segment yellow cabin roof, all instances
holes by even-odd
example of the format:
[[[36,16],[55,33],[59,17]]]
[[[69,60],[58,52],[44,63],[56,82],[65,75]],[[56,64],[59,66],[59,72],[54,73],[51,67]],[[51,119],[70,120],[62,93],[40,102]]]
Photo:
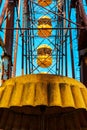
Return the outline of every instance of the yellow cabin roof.
[[[52,50],[52,48],[46,44],[44,44],[40,45],[37,49],[37,50],[43,48],[47,48],[51,50]]]
[[[52,19],[48,16],[41,16],[38,20],[46,18],[48,19]]]
[[[19,76],[21,77],[12,78],[6,81],[0,88],[0,108],[11,108],[18,107],[31,106],[35,108],[35,107],[43,105],[47,107],[47,109],[50,109],[50,107],[66,108],[73,108],[78,109],[82,108],[87,109],[87,88],[81,83],[71,78],[60,76],[53,75],[47,74],[30,74],[32,75]],[[24,112],[26,112],[26,109],[23,109]]]

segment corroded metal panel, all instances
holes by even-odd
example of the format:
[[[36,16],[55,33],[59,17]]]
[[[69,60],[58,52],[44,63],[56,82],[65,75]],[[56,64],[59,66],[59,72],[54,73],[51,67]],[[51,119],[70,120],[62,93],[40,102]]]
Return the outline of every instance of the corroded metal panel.
[[[32,114],[27,115],[23,113],[15,113],[17,112],[10,110],[12,109],[0,109],[0,129],[5,130],[87,130],[87,112],[84,110],[75,111],[63,113],[58,114],[56,113],[57,114],[44,115],[43,113],[40,115],[36,115]]]
[[[13,29],[10,29],[14,27],[14,4],[10,4],[8,5],[7,14],[8,16],[6,20],[6,28],[10,28],[9,29],[5,31],[5,46],[7,53],[7,54],[11,56],[12,54],[13,38]]]

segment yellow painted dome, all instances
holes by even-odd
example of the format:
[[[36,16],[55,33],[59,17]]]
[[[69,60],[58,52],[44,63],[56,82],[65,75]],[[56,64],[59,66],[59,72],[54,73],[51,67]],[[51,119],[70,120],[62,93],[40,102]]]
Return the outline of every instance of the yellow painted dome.
[[[50,19],[50,17],[46,15],[43,16],[38,19],[40,20],[42,18],[46,18]]]
[[[38,0],[38,4],[41,6],[45,6],[43,7],[50,5],[52,2],[52,0]]]
[[[45,38],[50,36],[52,32],[52,26],[50,17],[46,16],[42,16],[44,17],[39,18],[38,23],[38,35],[41,37]]]
[[[25,113],[29,113],[34,111],[32,110],[38,110],[34,108],[41,105],[44,106],[46,106],[46,110],[49,111],[53,109],[54,107],[58,107],[54,110],[58,111],[59,109],[60,108],[65,111],[66,109],[70,110],[75,109],[82,109],[82,108],[87,110],[87,88],[81,83],[71,78],[60,76],[53,75],[47,74],[30,74],[32,75],[27,75],[9,79],[0,87],[0,108],[10,108],[10,107],[14,110],[20,110]],[[31,112],[31,107],[27,109],[26,106],[28,107],[31,106],[33,107]],[[20,109],[16,108],[19,107]],[[24,108],[25,105],[25,110]],[[23,110],[22,108],[23,106]]]
[[[53,49],[48,45],[46,44],[42,44],[36,49],[38,50],[42,48],[47,48],[51,50]]]
[[[44,68],[49,67],[52,63],[52,51],[51,47],[45,44],[40,45],[37,49],[37,56],[38,54],[37,59],[37,63],[40,67]]]
[[[81,130],[87,130],[87,89],[83,84],[79,82],[74,79],[62,76],[59,76],[47,74],[30,74],[32,75],[27,75],[9,79],[9,80],[5,81],[1,87],[0,88],[0,129],[7,130],[15,129],[16,130],[22,129],[25,130],[31,129],[36,130],[41,130],[41,128],[45,128],[45,126],[47,126],[46,128],[50,130],[61,130]],[[44,125],[42,125],[42,124],[44,120]]]

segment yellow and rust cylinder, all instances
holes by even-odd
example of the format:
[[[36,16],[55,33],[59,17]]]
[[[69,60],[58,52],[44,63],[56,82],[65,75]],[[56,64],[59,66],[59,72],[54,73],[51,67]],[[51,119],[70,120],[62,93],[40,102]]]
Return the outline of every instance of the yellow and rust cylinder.
[[[37,59],[37,63],[40,67],[44,68],[49,67],[52,63],[52,51],[51,47],[45,44],[42,45],[37,48],[37,56],[38,54]]]
[[[38,0],[38,3],[39,5],[44,7],[50,5],[52,2],[52,0]]]
[[[44,17],[39,18],[38,23],[38,35],[43,38],[49,37],[51,35],[52,31],[52,29],[51,18],[47,16],[42,16]]]

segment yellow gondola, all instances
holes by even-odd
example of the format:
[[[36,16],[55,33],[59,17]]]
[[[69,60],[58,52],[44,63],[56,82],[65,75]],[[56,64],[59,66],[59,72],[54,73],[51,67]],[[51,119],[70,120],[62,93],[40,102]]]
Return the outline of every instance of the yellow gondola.
[[[40,67],[44,68],[49,67],[52,63],[52,51],[51,47],[45,44],[42,45],[37,48],[37,56],[38,54],[37,59],[37,63]]]
[[[38,0],[38,3],[39,5],[44,7],[50,5],[52,2],[52,0]]]
[[[43,38],[49,37],[51,35],[52,31],[52,29],[51,18],[47,16],[42,16],[44,17],[39,18],[38,23],[38,35]]]

